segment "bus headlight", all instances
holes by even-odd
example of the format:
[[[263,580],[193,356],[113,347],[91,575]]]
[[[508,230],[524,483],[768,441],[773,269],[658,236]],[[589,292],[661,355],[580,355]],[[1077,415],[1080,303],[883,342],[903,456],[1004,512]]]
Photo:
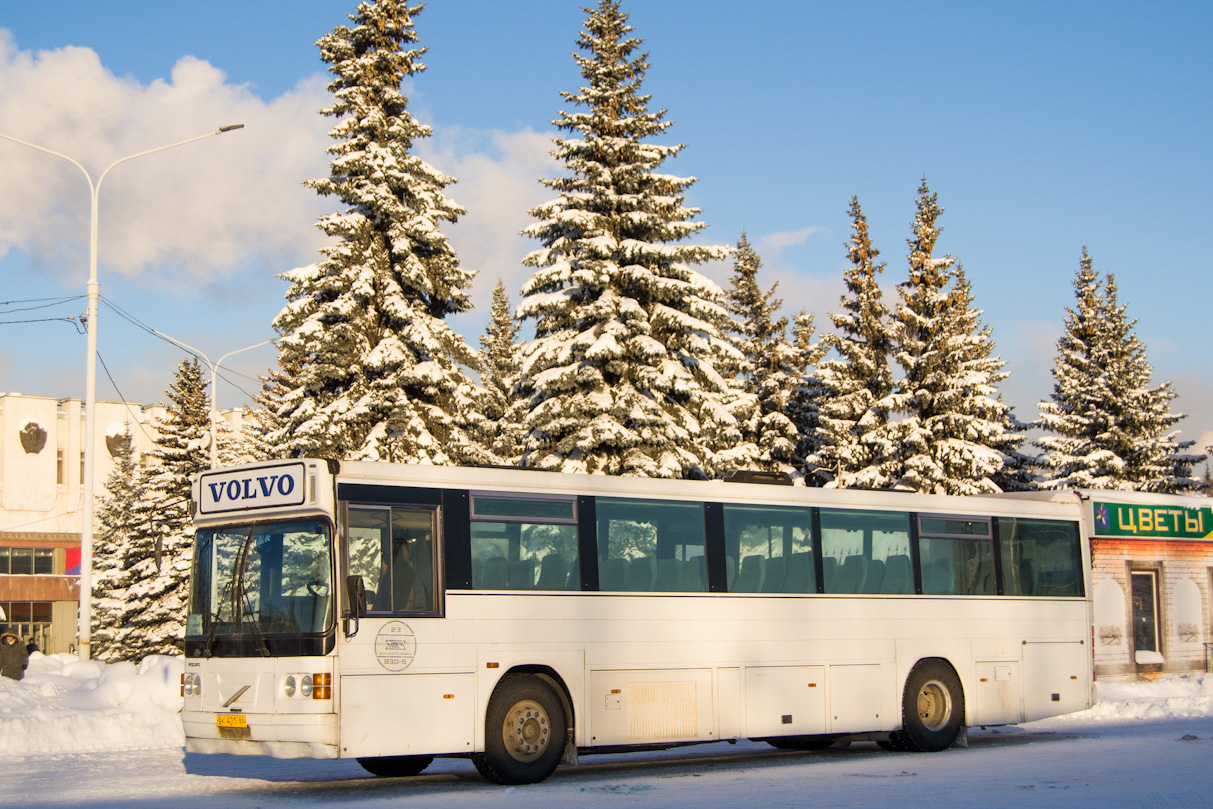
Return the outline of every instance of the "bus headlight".
[[[332,673],[293,673],[285,676],[281,685],[283,695],[287,698],[295,698],[319,700],[332,699]]]
[[[202,679],[200,674],[186,673],[181,676],[181,695],[184,697],[200,697],[202,694]]]

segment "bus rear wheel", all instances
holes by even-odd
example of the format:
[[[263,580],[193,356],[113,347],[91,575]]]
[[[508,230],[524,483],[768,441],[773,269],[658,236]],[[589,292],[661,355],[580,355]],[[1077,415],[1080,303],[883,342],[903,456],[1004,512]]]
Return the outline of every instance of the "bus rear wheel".
[[[929,659],[917,663],[907,679],[903,696],[903,729],[890,735],[894,745],[901,749],[917,752],[937,752],[945,749],[953,743],[960,732],[965,714],[963,693],[960,681],[953,668],[943,660]]]
[[[517,674],[503,677],[490,699],[486,717],[485,751],[472,754],[472,761],[481,775],[491,782],[504,785],[536,783],[545,779],[554,771],[562,758],[567,726],[567,722],[561,699],[544,679],[533,675]]]
[[[408,756],[360,757],[356,760],[365,770],[373,775],[381,777],[407,777],[416,776],[426,769],[435,757],[431,755],[413,755]]]

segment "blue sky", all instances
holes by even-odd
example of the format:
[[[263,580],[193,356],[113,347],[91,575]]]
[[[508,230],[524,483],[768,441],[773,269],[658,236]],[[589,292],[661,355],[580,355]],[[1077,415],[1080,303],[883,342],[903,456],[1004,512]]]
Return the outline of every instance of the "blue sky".
[[[960,258],[1011,376],[1003,393],[1026,421],[1051,390],[1050,366],[1084,244],[1100,272],[1113,272],[1160,380],[1175,382],[1184,437],[1213,444],[1213,353],[1206,349],[1205,302],[1213,298],[1213,103],[1213,5],[1206,3],[765,2],[743,7],[718,0],[624,0],[652,62],[644,88],[674,122],[663,141],[688,145],[668,170],[699,178],[689,196],[709,226],[698,240],[733,245],[744,227],[764,258],[766,287],[778,280],[786,309],[815,311],[820,329],[838,307],[851,196],[858,195],[887,268],[887,291],[904,278],[915,191],[924,174],[945,209],[940,249]],[[71,155],[97,173],[116,158],[242,121],[246,129],[118,166],[101,189],[100,281],[102,296],[134,319],[202,350],[212,358],[268,338],[286,286],[275,274],[314,260],[321,238],[313,223],[327,205],[299,183],[326,174],[328,79],[313,42],[354,10],[350,2],[212,3],[73,2],[7,4],[0,18],[0,131]],[[450,233],[465,265],[480,272],[472,294],[478,309],[454,322],[474,346],[484,326],[490,289],[501,276],[513,300],[528,271],[518,261],[533,245],[515,234],[531,221],[525,211],[549,195],[535,180],[556,172],[546,155],[563,92],[581,84],[571,54],[584,16],[577,0],[432,0],[416,21],[428,68],[407,87],[412,112],[436,131],[421,152],[458,181],[449,194],[470,212]],[[0,300],[13,301],[83,296],[87,278],[87,189],[82,175],[64,162],[0,140]],[[78,315],[83,299],[23,312],[0,306],[0,390],[54,396],[83,395],[85,339],[68,321],[11,322]],[[98,349],[116,385],[100,372],[99,397],[159,401],[182,354],[102,305]],[[237,405],[275,355],[262,347],[226,361],[218,403]],[[729,266],[706,268],[725,284]]]

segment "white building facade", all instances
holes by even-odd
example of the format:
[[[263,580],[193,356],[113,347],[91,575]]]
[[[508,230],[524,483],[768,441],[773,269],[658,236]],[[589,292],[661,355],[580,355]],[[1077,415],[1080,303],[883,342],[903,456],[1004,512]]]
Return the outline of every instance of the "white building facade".
[[[0,392],[0,612],[0,623],[7,624],[46,653],[74,651],[78,642],[79,574],[84,455],[84,409],[82,400]],[[155,421],[164,415],[164,406],[116,401],[96,401],[95,492],[99,497],[128,436],[140,464],[146,464],[157,439]],[[236,430],[245,420],[243,408],[224,412],[224,420]]]

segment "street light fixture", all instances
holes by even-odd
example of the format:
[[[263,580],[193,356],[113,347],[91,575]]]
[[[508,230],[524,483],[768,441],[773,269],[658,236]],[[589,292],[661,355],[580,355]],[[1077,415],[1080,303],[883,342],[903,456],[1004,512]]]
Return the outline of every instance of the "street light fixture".
[[[68,161],[81,171],[89,184],[91,200],[90,225],[90,269],[87,290],[87,344],[83,495],[81,506],[81,559],[79,625],[79,656],[83,659],[90,658],[91,616],[92,608],[91,587],[95,475],[97,318],[99,291],[97,276],[98,230],[98,208],[100,187],[108,173],[117,166],[134,159],[242,128],[244,124],[232,124],[220,127],[215,131],[120,158],[104,169],[95,183],[89,173],[80,162],[61,153],[0,132],[0,137],[27,147]]]
[[[215,362],[211,361],[204,352],[168,335],[153,329],[149,329],[155,334],[194,354],[205,362],[211,371],[211,410],[209,418],[210,426],[209,440],[210,446],[210,468],[214,469],[218,466],[216,422],[220,415],[217,399],[217,370],[228,357],[271,343],[271,339],[228,352]]]

